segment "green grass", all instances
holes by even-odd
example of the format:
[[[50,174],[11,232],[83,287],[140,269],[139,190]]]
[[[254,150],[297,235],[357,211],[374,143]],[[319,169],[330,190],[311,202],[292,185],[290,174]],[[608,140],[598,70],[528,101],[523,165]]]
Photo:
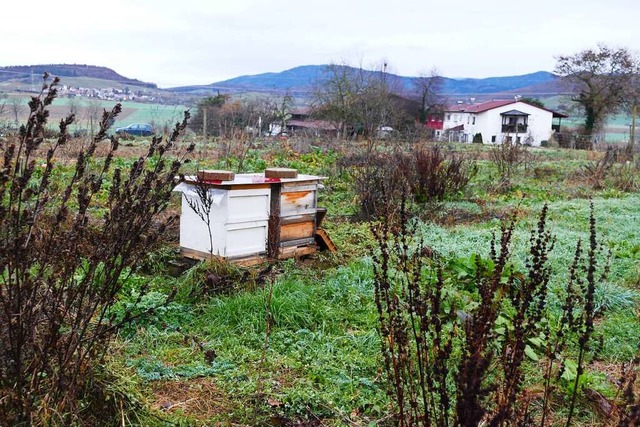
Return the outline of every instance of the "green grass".
[[[182,290],[177,301],[145,322],[138,322],[120,337],[126,368],[134,372],[141,389],[162,383],[175,384],[207,378],[235,403],[232,409],[218,411],[203,419],[180,413],[160,414],[176,422],[205,423],[216,421],[251,424],[265,422],[275,415],[290,419],[314,420],[316,416],[328,425],[345,425],[345,420],[362,425],[382,419],[389,413],[380,357],[370,255],[371,239],[367,224],[350,219],[358,207],[346,174],[339,175],[335,168],[337,153],[313,150],[308,154],[270,152],[265,148],[250,154],[248,163],[257,168],[274,165],[296,167],[302,172],[328,175],[325,192],[320,195],[320,204],[331,208],[324,225],[340,249],[335,255],[318,254],[312,263],[279,262],[270,308],[273,324],[264,358],[268,288],[256,288],[239,283],[233,295],[204,296],[196,300],[186,296],[204,270],[196,268],[178,278],[163,277],[161,264],[152,283],[156,293],[163,294],[174,284]],[[553,269],[552,288],[559,293],[564,285],[578,239],[588,240],[589,205],[593,200],[599,238],[605,253],[598,260],[602,267],[610,250],[610,270],[607,281],[597,284],[596,305],[600,312],[596,332],[603,345],[598,357],[606,364],[628,360],[636,353],[640,335],[640,323],[636,311],[639,305],[640,275],[640,194],[605,189],[596,191],[574,177],[576,172],[587,160],[588,153],[563,150],[533,150],[536,157],[530,168],[517,170],[510,191],[496,191],[497,170],[489,161],[480,161],[480,172],[465,193],[445,202],[439,215],[431,212],[419,226],[426,243],[453,265],[466,265],[473,254],[488,256],[491,238],[512,211],[519,217],[512,245],[516,266],[523,267],[532,229],[545,202],[549,207],[548,228],[557,239],[550,260]],[[607,394],[612,386],[601,373],[592,372],[589,379],[595,388]],[[581,407],[581,417],[595,417],[589,410]],[[144,282],[145,276],[135,278],[132,289]],[[215,361],[207,360],[206,351],[215,351]],[[263,397],[255,398],[259,381]],[[460,222],[448,217],[460,215]],[[469,145],[455,148],[469,149]]]
[[[370,415],[381,412],[385,405],[384,386],[377,374],[378,340],[372,294],[372,281],[370,268],[365,261],[357,261],[345,267],[328,271],[320,277],[290,263],[285,264],[286,272],[275,282],[271,310],[274,321],[264,367],[261,371],[265,394],[282,402],[288,416],[303,416],[310,412],[318,416],[336,417],[367,406]],[[260,361],[264,339],[267,289],[232,296],[211,298],[192,307],[193,319],[180,325],[179,331],[169,325],[159,329],[156,323],[138,326],[136,333],[126,338],[126,356],[141,378],[146,381],[186,379],[208,375],[219,385],[242,400],[249,400],[256,391],[257,365]],[[204,348],[216,350],[217,358],[212,364],[207,364],[194,341],[204,343]]]

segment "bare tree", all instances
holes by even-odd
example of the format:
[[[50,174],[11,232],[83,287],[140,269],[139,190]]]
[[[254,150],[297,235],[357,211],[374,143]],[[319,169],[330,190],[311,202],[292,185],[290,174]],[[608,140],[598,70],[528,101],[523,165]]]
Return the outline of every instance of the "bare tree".
[[[16,126],[17,126],[19,122],[20,116],[24,110],[24,106],[22,103],[22,98],[18,97],[12,97],[9,102],[10,108],[14,118],[14,122]]]
[[[428,114],[432,112],[443,104],[443,99],[440,94],[444,82],[443,78],[435,67],[428,72],[421,72],[418,77],[413,80],[414,89],[419,101],[420,105],[419,115],[418,116],[420,123],[424,123],[427,119]]]
[[[286,129],[286,121],[290,118],[293,105],[293,96],[287,91],[281,98],[274,100],[272,111],[270,115],[271,117],[268,116],[263,119],[273,118],[273,120],[277,122],[280,128],[280,132],[284,132]]]
[[[564,55],[558,56],[555,70],[571,87],[574,92],[572,100],[578,103],[584,111],[585,117],[585,133],[590,136],[601,129],[607,117],[617,112],[623,105],[629,89],[635,80],[636,75],[640,69],[638,58],[625,48],[612,48],[600,43],[597,48],[584,50],[573,55]]]
[[[401,91],[396,76],[388,72],[388,63],[383,61],[380,66],[373,70],[361,67],[352,67],[345,64],[331,64],[327,66],[323,75],[315,85],[313,97],[313,104],[314,116],[330,121],[340,132],[340,137],[351,137],[360,136],[368,140],[376,139],[379,130],[385,126],[393,126],[398,121],[397,94]]]
[[[89,122],[89,127],[91,136],[95,135],[94,134],[94,129],[98,124],[102,109],[100,102],[96,100],[90,100],[86,110],[87,118]]]
[[[332,63],[327,66],[321,79],[315,84],[313,96],[313,103],[314,113],[331,122],[339,131],[339,136],[345,137],[347,133],[347,128],[353,119],[352,105],[355,101],[356,88],[353,68],[343,64]]]
[[[0,116],[1,118],[4,114],[6,110],[7,106],[7,95],[5,94],[0,94]]]
[[[69,96],[67,100],[67,115],[72,116],[70,115],[77,116],[78,116],[78,114],[80,107],[78,99],[74,96]]]

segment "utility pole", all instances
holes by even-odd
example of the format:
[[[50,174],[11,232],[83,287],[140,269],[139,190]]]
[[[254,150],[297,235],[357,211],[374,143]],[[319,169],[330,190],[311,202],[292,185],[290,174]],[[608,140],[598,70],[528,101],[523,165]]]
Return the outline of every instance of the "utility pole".
[[[208,109],[206,105],[204,105],[203,108],[203,131],[202,129],[203,136],[206,142],[207,134],[207,111]]]
[[[635,143],[636,127],[637,105],[635,102],[632,108],[632,121],[630,134],[629,138],[629,142],[627,148],[627,154],[630,159],[633,159],[634,143]]]

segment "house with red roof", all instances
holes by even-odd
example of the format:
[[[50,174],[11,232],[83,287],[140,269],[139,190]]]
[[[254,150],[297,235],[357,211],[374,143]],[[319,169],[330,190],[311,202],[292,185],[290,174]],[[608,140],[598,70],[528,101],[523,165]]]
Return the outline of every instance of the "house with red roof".
[[[535,146],[540,146],[543,141],[549,140],[552,133],[560,130],[561,119],[567,116],[555,111],[516,98],[509,100],[496,100],[475,104],[459,103],[445,108],[440,131],[436,131],[436,136],[443,140],[462,142],[472,142],[475,135],[480,134],[484,144],[498,144],[507,141]]]
[[[311,109],[308,107],[299,107],[291,110],[288,115],[284,123],[285,127],[283,128],[281,123],[271,123],[269,127],[269,134],[273,136],[280,135],[295,135],[293,134],[312,136],[316,137],[321,136],[337,137],[338,133],[338,128],[331,122],[324,120],[311,119]]]

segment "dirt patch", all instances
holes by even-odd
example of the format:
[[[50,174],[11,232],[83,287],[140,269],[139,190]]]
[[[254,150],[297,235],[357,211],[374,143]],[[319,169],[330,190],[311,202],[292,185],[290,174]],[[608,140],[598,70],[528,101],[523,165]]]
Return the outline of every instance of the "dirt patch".
[[[154,397],[151,407],[161,412],[178,412],[201,421],[209,420],[221,414],[233,412],[233,407],[240,402],[231,402],[222,391],[220,391],[210,378],[199,378],[186,381],[161,381],[154,384],[152,389]]]

